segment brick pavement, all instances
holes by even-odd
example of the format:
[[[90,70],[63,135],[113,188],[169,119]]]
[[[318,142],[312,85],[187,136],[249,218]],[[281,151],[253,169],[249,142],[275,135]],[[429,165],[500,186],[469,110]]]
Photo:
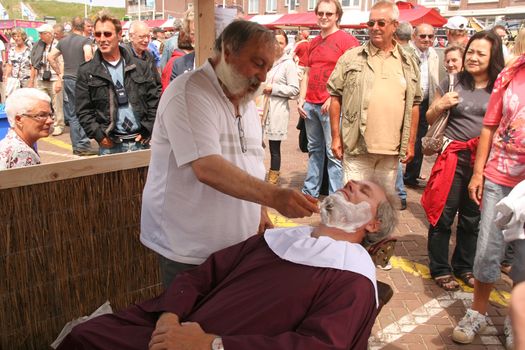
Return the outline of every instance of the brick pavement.
[[[473,290],[465,286],[459,292],[446,292],[441,289],[429,278],[427,266],[428,260],[426,245],[427,222],[423,211],[419,203],[422,191],[408,189],[408,209],[400,212],[400,221],[395,233],[398,241],[395,251],[396,258],[391,261],[394,267],[391,271],[378,271],[378,279],[392,286],[394,293],[392,300],[385,306],[376,321],[369,344],[371,349],[463,349],[503,349],[503,325],[506,308],[494,302],[488,310],[495,326],[489,328],[483,337],[477,337],[472,345],[457,345],[452,342],[451,335],[453,328],[464,314],[466,306],[470,305]],[[295,102],[291,102],[292,116],[290,121],[288,139],[282,143],[282,162],[280,186],[301,189],[307,166],[307,154],[301,153],[297,145],[298,133],[295,127],[298,116],[296,111]],[[40,141],[39,146],[43,162],[47,163],[79,158],[71,154],[69,135],[65,134]],[[505,301],[510,291],[510,281],[505,277],[497,285],[492,299]],[[292,220],[298,224],[310,224],[318,222],[318,216]],[[425,159],[423,173],[428,175],[432,160]],[[265,166],[269,169],[269,152],[266,148]]]

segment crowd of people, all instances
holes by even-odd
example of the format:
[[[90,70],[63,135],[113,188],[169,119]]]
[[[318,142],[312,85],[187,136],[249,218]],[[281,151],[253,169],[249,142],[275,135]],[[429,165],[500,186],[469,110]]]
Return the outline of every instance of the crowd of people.
[[[103,12],[93,22],[74,17],[71,32],[65,35],[63,26],[41,25],[39,42],[29,47],[23,30],[14,29],[4,72],[6,84],[6,111],[11,128],[0,144],[0,170],[41,163],[35,145],[39,138],[61,134],[69,123],[73,153],[80,156],[126,152],[151,148],[149,171],[142,199],[141,242],[158,254],[162,280],[166,294],[114,316],[104,316],[76,328],[63,344],[63,348],[161,348],[169,343],[177,348],[199,349],[203,344],[212,349],[258,348],[365,349],[377,311],[375,267],[361,245],[370,245],[388,236],[396,226],[397,210],[407,209],[407,187],[424,189],[421,201],[428,220],[428,252],[430,273],[437,285],[447,291],[458,290],[461,281],[474,289],[474,302],[453,331],[453,341],[470,344],[489,322],[487,311],[489,293],[504,267],[517,287],[525,278],[525,191],[519,186],[525,179],[525,31],[521,30],[511,51],[504,44],[505,28],[500,26],[468,36],[468,20],[457,15],[447,21],[447,48],[434,48],[435,29],[429,24],[400,23],[398,6],[387,0],[376,1],[367,20],[369,40],[362,44],[338,26],[344,12],[338,0],[319,0],[315,8],[320,34],[310,41],[308,30],[299,33],[292,51],[284,30],[270,30],[250,21],[237,20],[228,25],[215,42],[214,55],[200,67],[195,67],[193,11],[189,11],[177,36],[164,39],[162,29],[151,31],[144,22],[136,21],[129,26],[129,41],[124,42],[121,21]],[[307,136],[308,164],[302,190],[278,187],[281,167],[281,143],[286,142],[291,100],[295,100]],[[427,182],[421,173],[424,143],[428,128],[446,115],[447,121],[441,146]],[[285,230],[273,229],[267,206],[292,219],[322,212],[320,227]],[[506,347],[525,346],[523,331],[513,333],[511,319],[505,319]],[[266,174],[263,163],[265,139],[269,145],[270,169]],[[449,263],[449,243],[457,217],[455,248]],[[327,196],[320,205],[323,180],[328,183]],[[519,311],[513,310],[514,324],[524,324]],[[197,213],[206,213],[204,220],[187,220]],[[518,198],[503,209],[502,202],[508,197]],[[91,138],[98,142],[98,151],[91,147]],[[282,320],[275,315],[290,310]],[[516,294],[517,305],[524,298]]]

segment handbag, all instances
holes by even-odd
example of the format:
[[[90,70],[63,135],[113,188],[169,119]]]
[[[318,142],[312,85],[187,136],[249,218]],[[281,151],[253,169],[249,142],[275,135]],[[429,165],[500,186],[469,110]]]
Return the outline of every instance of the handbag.
[[[298,142],[300,150],[304,153],[308,153],[308,142],[306,130],[305,121],[303,118],[299,117],[299,119],[296,127],[299,131]]]
[[[427,156],[430,156],[434,154],[439,153],[442,149],[444,141],[444,135],[447,124],[450,110],[448,109],[442,113],[435,122],[431,125],[426,134],[421,140],[422,146],[422,153]],[[454,77],[451,73],[449,76],[449,92],[454,91]]]

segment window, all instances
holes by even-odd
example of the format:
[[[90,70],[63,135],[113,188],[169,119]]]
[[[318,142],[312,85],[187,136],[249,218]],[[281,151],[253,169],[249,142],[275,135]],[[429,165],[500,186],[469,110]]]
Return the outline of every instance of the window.
[[[288,7],[290,11],[291,10],[295,10],[299,5],[299,0],[285,0],[285,7]],[[313,5],[312,10],[315,6],[315,0]]]
[[[248,13],[253,13],[258,14],[259,10],[259,0],[248,0]]]
[[[308,0],[308,8],[309,12],[310,10],[314,10],[316,5],[316,0]]]
[[[277,10],[277,0],[266,0],[266,11],[267,13],[276,12]]]
[[[360,0],[341,0],[341,3],[342,7],[349,7],[356,8],[360,8]]]

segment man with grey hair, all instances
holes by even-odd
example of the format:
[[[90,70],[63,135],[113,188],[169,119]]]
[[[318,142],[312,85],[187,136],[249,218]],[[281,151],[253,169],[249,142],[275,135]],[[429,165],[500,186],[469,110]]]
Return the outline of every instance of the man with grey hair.
[[[396,5],[390,1],[380,0],[373,5],[367,25],[369,29],[370,41],[362,46],[347,51],[339,60],[328,81],[328,90],[331,96],[330,115],[332,138],[332,150],[335,156],[343,161],[344,181],[377,178],[389,191],[393,191],[399,162],[408,163],[412,160],[419,116],[419,104],[421,100],[421,91],[419,83],[419,68],[414,60],[393,38],[398,25],[399,11]],[[344,116],[340,124],[340,113]]]
[[[374,236],[387,236],[395,227],[396,215],[382,188],[373,181],[351,181],[321,203],[321,225],[294,227],[267,230],[264,235],[257,235],[213,254],[197,268],[178,275],[163,295],[114,315],[105,315],[77,326],[58,349],[147,349],[165,349],[167,344],[173,344],[169,349],[299,349],[309,350],[332,349],[366,349],[379,304],[375,267],[369,254],[361,243],[365,240],[377,241]]]
[[[159,85],[160,90],[160,76],[158,72],[157,65],[154,57],[152,53],[148,51],[148,46],[150,42],[151,36],[149,26],[145,22],[141,21],[134,21],[130,24],[129,31],[129,36],[130,42],[123,45],[133,57],[144,61],[150,66],[153,73]]]
[[[426,113],[439,85],[439,58],[433,46],[435,36],[433,26],[422,22],[415,27],[412,39],[412,45],[419,60],[420,78],[420,84],[422,92],[422,100],[419,107],[419,120],[414,151],[414,160],[406,165],[404,177],[404,184],[409,187],[424,187],[424,184],[419,183],[420,174],[423,161],[423,157],[421,140],[425,135],[428,129],[428,124],[426,120]]]
[[[413,30],[412,26],[409,22],[401,21],[403,22],[399,22],[399,24],[395,32],[395,38],[397,42],[401,44],[404,49],[406,49],[406,46],[412,38],[412,34]]]
[[[201,263],[213,252],[239,242],[272,226],[264,206],[271,206],[287,217],[309,216],[318,211],[316,201],[295,190],[278,187],[264,181],[265,172],[260,120],[253,100],[273,63],[275,52],[275,38],[273,32],[254,22],[239,20],[231,23],[224,30],[215,45],[215,56],[202,66],[175,79],[164,92],[159,105],[151,142],[152,150],[147,180],[142,197],[141,242],[159,254],[160,265],[164,286],[168,286],[177,273]],[[207,220],[202,219],[200,213],[205,214]]]

